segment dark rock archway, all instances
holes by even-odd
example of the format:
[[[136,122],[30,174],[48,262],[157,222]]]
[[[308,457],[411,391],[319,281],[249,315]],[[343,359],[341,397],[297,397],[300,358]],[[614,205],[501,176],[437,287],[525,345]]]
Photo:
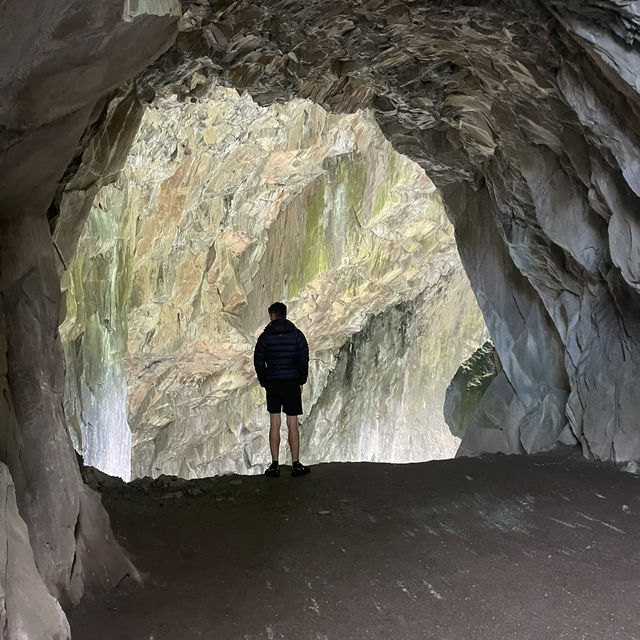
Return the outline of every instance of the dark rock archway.
[[[638,284],[640,277],[636,213],[640,191],[638,67],[640,14],[634,2],[551,0],[523,2],[320,2],[262,1],[186,2],[177,45],[136,80],[135,97],[123,89],[109,106],[109,94],[142,69],[173,42],[176,4],[168,1],[125,3],[108,2],[87,10],[84,3],[52,1],[2,8],[3,33],[12,35],[11,55],[3,57],[0,70],[3,99],[0,109],[0,266],[3,388],[1,453],[15,478],[19,509],[27,522],[39,570],[52,593],[77,599],[83,588],[73,586],[76,551],[81,545],[82,487],[60,409],[62,365],[57,328],[59,292],[56,264],[62,269],[94,187],[118,169],[113,150],[123,148],[139,102],[152,100],[155,91],[174,91],[186,99],[197,99],[200,86],[216,80],[248,91],[262,104],[299,95],[341,112],[372,105],[380,126],[397,149],[420,163],[441,190],[456,230],[459,249],[505,371],[486,392],[495,395],[496,420],[510,416],[497,443],[492,425],[471,426],[467,448],[537,451],[560,439],[580,443],[586,456],[627,461],[640,456],[635,387],[640,375]],[[46,219],[47,210],[55,221],[56,237],[70,240],[55,248]],[[61,213],[58,206],[65,191],[77,204]]]
[[[420,163],[440,189],[455,227],[459,250],[505,370],[488,390],[484,405],[492,407],[490,420],[485,413],[472,420],[463,451],[535,452],[558,442],[580,443],[586,456],[625,461],[639,456],[638,436],[629,417],[636,412],[632,389],[638,377],[637,277],[638,265],[634,211],[639,184],[635,165],[637,96],[634,79],[636,16],[628,5],[531,2],[516,6],[509,2],[462,3],[362,2],[289,3],[273,1],[265,2],[183,3],[184,14],[176,46],[136,79],[136,94],[143,101],[171,92],[186,100],[196,100],[210,82],[222,82],[248,92],[263,105],[301,95],[337,112],[369,107],[395,148]],[[55,235],[63,246],[82,220],[82,208],[72,206],[62,212]]]
[[[0,81],[3,98],[0,102],[0,348],[0,460],[8,466],[15,488],[18,509],[27,526],[36,566],[50,593],[65,603],[76,603],[87,590],[98,589],[138,573],[112,537],[107,516],[97,495],[83,484],[62,413],[64,367],[58,332],[60,292],[57,264],[61,254],[54,246],[47,217],[58,184],[77,150],[90,146],[101,114],[110,114],[107,97],[125,80],[137,73],[171,45],[175,37],[178,5],[171,2],[106,2],[89,9],[84,2],[6,3],[0,8],[1,35],[4,53],[0,62]],[[11,583],[0,582],[0,593],[17,607],[34,606],[22,598],[11,598],[11,590],[24,589],[19,570]],[[109,159],[119,136],[116,130],[98,146]],[[102,177],[93,175],[86,185],[92,185]],[[13,610],[6,613],[7,617],[21,618]],[[129,45],[135,39],[136,49],[132,55]]]

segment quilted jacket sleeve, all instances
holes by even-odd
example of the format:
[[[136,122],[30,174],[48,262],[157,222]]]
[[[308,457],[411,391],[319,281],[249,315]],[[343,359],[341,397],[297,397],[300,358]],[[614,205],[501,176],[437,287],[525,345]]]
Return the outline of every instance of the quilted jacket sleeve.
[[[297,357],[298,379],[298,384],[303,385],[307,382],[308,376],[309,354],[308,343],[303,333],[298,330],[297,345]]]
[[[263,388],[266,384],[266,372],[265,349],[265,341],[264,334],[261,334],[257,341],[254,353],[254,366],[259,382]]]

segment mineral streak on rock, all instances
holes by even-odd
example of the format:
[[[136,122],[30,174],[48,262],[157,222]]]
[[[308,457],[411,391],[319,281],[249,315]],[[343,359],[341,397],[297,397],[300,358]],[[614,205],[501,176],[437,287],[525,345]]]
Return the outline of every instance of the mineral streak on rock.
[[[129,425],[133,433],[133,475],[169,473],[190,477],[227,472],[255,472],[269,459],[264,398],[253,373],[252,354],[255,339],[268,319],[265,308],[276,299],[288,301],[291,318],[306,332],[312,351],[311,377],[305,401],[311,412],[304,423],[305,455],[314,461],[334,459],[401,461],[453,456],[457,445],[442,420],[443,391],[460,361],[480,342],[484,325],[458,259],[451,229],[432,182],[418,166],[393,151],[367,112],[338,117],[305,100],[265,108],[229,89],[214,88],[194,103],[161,98],[146,111],[123,171],[114,184],[103,188],[96,198],[74,262],[62,282],[67,291],[67,319],[62,329],[67,369],[65,409],[86,462],[126,478]],[[128,419],[124,411],[128,390]]]

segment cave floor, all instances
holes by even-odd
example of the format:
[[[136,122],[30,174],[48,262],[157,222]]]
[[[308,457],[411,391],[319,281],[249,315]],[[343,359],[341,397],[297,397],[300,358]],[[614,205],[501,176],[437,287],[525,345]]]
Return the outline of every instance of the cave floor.
[[[572,454],[557,455],[463,459],[407,465],[350,463],[318,465],[308,477],[290,478],[287,467],[280,478],[230,476],[189,482],[168,480],[104,490],[104,499],[117,535],[145,576],[144,589],[123,583],[108,596],[86,601],[69,613],[74,640],[317,639],[414,638],[463,639],[640,639],[640,478],[603,464],[590,463]]]

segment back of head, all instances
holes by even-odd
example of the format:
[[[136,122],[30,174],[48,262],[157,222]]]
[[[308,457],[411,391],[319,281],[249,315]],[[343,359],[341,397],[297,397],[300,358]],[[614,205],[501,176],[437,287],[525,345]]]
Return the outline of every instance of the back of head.
[[[281,302],[272,303],[268,309],[268,314],[274,314],[278,318],[286,318],[287,314],[287,308],[285,304]]]

